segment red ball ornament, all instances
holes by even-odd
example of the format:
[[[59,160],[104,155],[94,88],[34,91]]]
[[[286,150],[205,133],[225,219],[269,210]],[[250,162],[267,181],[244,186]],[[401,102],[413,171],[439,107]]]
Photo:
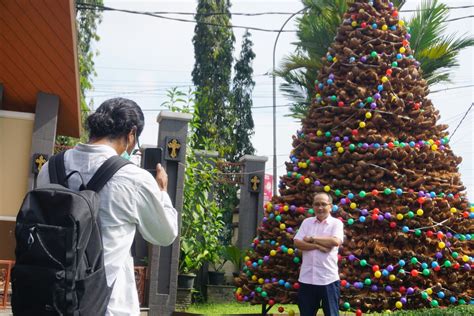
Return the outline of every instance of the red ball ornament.
[[[295,289],[299,289],[300,288],[300,284],[297,282],[296,281],[293,285],[294,290]]]
[[[412,189],[408,189],[409,194],[410,193],[414,193],[414,190]]]
[[[379,191],[375,189],[371,191],[372,195],[377,196],[379,193]]]
[[[373,265],[372,268],[373,272],[375,272],[379,270],[379,266],[377,265]]]
[[[302,214],[304,214],[305,210],[303,207],[298,207],[297,211]]]
[[[374,219],[374,221],[378,219],[378,215],[376,214],[372,214],[371,217],[373,221]]]
[[[392,142],[390,142],[389,141],[388,146],[390,149],[394,148],[394,143]]]
[[[250,260],[246,262],[246,264],[248,267],[252,266],[252,260],[251,262]]]
[[[441,141],[440,140],[436,140],[435,143],[437,143],[435,144],[439,146],[441,143]]]
[[[391,227],[389,228],[395,229],[397,226],[396,222],[390,222],[389,226]]]
[[[351,14],[351,19],[353,20],[357,20],[357,15],[353,14],[352,16]]]
[[[241,295],[237,295],[237,300],[239,301],[243,301],[243,296]]]
[[[278,308],[278,312],[283,313],[285,309],[283,308],[285,307],[281,306],[279,307]]]
[[[440,271],[441,267],[439,266],[437,266],[432,269],[437,272]]]
[[[408,40],[403,40],[402,43],[403,46],[408,46],[409,44]]]
[[[398,15],[398,11],[396,10],[395,10],[392,12],[392,16],[395,17],[399,16]]]
[[[410,274],[414,277],[417,277],[419,273],[418,270],[412,269],[414,270],[411,270]]]
[[[455,199],[459,199],[459,194],[455,194],[454,197]]]
[[[468,218],[469,216],[469,212],[466,211],[462,213],[464,218]]]
[[[457,270],[460,268],[460,264],[459,263],[455,263],[453,266],[454,269]]]
[[[419,197],[417,200],[417,201],[419,204],[423,204],[424,203],[426,199],[423,197]]]
[[[347,285],[347,281],[345,280],[341,280],[341,286],[344,287]]]
[[[380,211],[378,208],[374,208],[373,211],[374,214],[378,215]]]
[[[310,158],[310,162],[315,162],[316,158],[314,156],[310,156],[309,160]]]
[[[270,299],[268,302],[269,305],[272,306],[276,303],[275,302],[273,299]]]
[[[366,28],[367,27],[367,23],[366,22],[362,22],[361,25],[362,28]]]
[[[420,103],[415,103],[413,107],[414,110],[419,110],[420,108]]]
[[[357,134],[358,136],[358,131],[359,130],[356,129],[352,130],[352,135],[356,136]]]
[[[355,315],[358,316],[362,316],[363,313],[362,312],[360,309],[357,309]]]
[[[343,107],[344,106],[344,102],[343,101],[339,101],[338,104],[339,107]]]
[[[303,181],[304,181],[305,177],[306,176],[301,176],[300,180]]]
[[[386,71],[386,75],[390,76],[392,73],[393,72],[392,69],[387,69]]]
[[[400,286],[399,288],[399,292],[402,294],[404,294],[406,292],[406,288],[404,286]]]
[[[432,237],[434,233],[433,231],[429,230],[426,232],[427,237]]]
[[[442,233],[441,231],[437,233],[437,237],[438,239],[442,239],[444,236],[443,231]]]

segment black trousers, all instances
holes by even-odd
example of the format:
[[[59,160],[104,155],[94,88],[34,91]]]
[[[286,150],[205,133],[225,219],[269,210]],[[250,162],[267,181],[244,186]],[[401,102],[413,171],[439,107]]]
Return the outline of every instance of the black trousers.
[[[301,316],[314,316],[322,305],[325,316],[338,316],[339,314],[340,281],[339,280],[327,285],[314,285],[302,283],[300,281],[300,287],[298,293],[298,305]]]

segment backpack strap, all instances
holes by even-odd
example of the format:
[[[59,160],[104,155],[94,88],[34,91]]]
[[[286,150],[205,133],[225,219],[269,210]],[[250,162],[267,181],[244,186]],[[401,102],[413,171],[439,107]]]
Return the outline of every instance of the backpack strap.
[[[50,182],[55,184],[59,184],[65,187],[68,187],[67,180],[66,171],[65,173],[64,156],[66,151],[63,151],[59,153],[50,157],[48,164]]]
[[[111,157],[104,162],[99,168],[93,176],[88,183],[86,187],[88,190],[92,190],[98,193],[108,181],[118,170],[127,165],[132,163],[117,155]]]

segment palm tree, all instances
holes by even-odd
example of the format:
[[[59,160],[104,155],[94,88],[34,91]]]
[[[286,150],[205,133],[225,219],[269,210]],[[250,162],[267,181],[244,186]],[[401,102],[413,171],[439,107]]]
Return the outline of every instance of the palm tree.
[[[354,0],[302,0],[304,6],[308,8],[303,16],[297,20],[298,26],[296,49],[294,53],[285,58],[280,69],[275,73],[284,80],[280,87],[284,94],[292,100],[289,116],[300,119],[306,116],[308,106],[314,94],[314,83],[321,65],[321,58],[326,55],[329,45],[333,42],[338,26],[342,24],[343,15]],[[461,50],[474,45],[474,38],[465,35],[459,36],[455,34],[444,35],[446,29],[449,12],[449,8],[436,0],[426,0],[419,6],[416,13],[406,24],[411,29],[411,46],[415,51],[414,57],[420,62],[424,77],[430,85],[437,83],[450,81],[450,71],[458,65],[457,56]],[[399,9],[405,4],[406,0],[397,0],[392,1]]]

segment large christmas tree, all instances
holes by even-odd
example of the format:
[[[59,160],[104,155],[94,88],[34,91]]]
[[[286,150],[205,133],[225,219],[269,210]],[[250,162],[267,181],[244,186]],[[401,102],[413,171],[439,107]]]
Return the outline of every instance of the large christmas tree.
[[[350,7],[325,58],[316,83],[316,93],[308,115],[294,139],[290,161],[286,163],[288,173],[280,179],[280,195],[265,206],[265,215],[237,283],[236,299],[266,305],[295,302],[298,288],[298,273],[302,253],[293,247],[293,238],[302,220],[314,214],[311,205],[314,192],[326,191],[334,197],[333,216],[343,221],[345,226],[345,241],[340,250],[339,268],[341,280],[341,309],[361,312],[445,306],[470,303],[474,295],[472,234],[474,230],[473,212],[466,198],[458,169],[461,158],[454,155],[450,148],[446,125],[438,125],[439,114],[427,97],[429,90],[410,48],[410,34],[392,4],[385,0],[357,1]]]

